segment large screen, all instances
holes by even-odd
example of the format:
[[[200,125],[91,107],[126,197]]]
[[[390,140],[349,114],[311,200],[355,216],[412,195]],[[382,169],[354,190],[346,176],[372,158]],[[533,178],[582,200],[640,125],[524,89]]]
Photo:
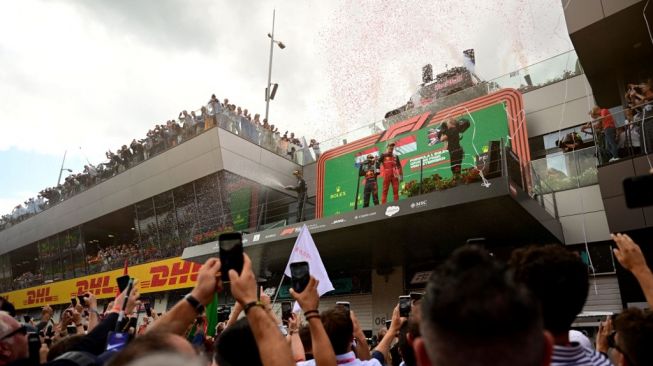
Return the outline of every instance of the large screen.
[[[399,184],[399,200],[411,195],[411,190],[421,178],[440,179],[445,182],[455,174],[457,181],[463,180],[469,175],[485,167],[491,144],[503,143],[504,146],[511,146],[518,156],[525,146],[513,146],[518,139],[517,145],[525,145],[525,127],[522,113],[516,111],[521,105],[521,98],[516,102],[512,99],[498,97],[501,91],[437,113],[428,111],[396,124],[386,131],[335,149],[325,153],[318,165],[317,216],[322,217],[347,212],[363,206],[364,179],[359,176],[359,167],[369,155],[377,159],[387,148],[390,143],[395,143],[394,153],[402,165],[403,179]],[[378,176],[378,199],[382,201],[383,176]],[[454,161],[460,161],[460,170],[452,169],[452,153]],[[391,186],[387,194],[388,203],[393,201],[393,191]],[[514,96],[515,91],[503,91]]]

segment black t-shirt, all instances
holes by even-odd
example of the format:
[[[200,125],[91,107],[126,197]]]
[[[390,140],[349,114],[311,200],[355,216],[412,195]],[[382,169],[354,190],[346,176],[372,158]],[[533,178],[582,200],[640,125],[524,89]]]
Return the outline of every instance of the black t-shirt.
[[[460,143],[461,137],[461,133],[465,131],[469,126],[469,122],[465,120],[461,120],[463,121],[456,122],[455,127],[449,127],[445,129],[438,132],[438,135],[441,139],[442,135],[446,135],[448,144],[446,148],[450,151],[458,150],[461,149]]]

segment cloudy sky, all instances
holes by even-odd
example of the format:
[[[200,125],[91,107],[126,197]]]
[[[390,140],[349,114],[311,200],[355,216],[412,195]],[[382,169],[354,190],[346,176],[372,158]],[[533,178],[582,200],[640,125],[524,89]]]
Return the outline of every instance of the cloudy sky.
[[[572,49],[559,0],[508,0],[498,1],[462,0],[415,1],[290,0],[286,1],[156,0],[24,0],[18,1],[0,0],[0,91],[0,213],[9,213],[12,208],[46,187],[55,185],[64,151],[68,151],[66,167],[79,172],[85,162],[103,163],[104,152],[143,137],[148,129],[176,116],[182,109],[198,109],[214,93],[254,112],[265,113],[264,88],[266,83],[272,10],[276,8],[276,37],[288,46],[283,50],[275,49],[272,80],[280,84],[278,93],[271,105],[270,120],[284,130],[324,140],[381,118],[386,111],[405,103],[420,81],[422,65],[432,63],[436,73],[462,63],[461,50],[475,48],[478,75],[487,80]]]

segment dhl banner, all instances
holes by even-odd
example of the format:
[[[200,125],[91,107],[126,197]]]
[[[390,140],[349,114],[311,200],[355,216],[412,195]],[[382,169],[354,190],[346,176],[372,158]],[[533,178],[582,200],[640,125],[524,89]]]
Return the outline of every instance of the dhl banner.
[[[15,305],[16,309],[25,309],[49,305],[70,303],[71,297],[88,292],[95,294],[98,299],[114,298],[117,290],[116,278],[123,275],[124,269],[116,270],[43,285],[5,293],[0,295],[6,298]],[[197,273],[202,264],[184,261],[180,257],[133,266],[128,268],[129,275],[138,280],[138,287],[140,293],[148,293],[179,289],[193,287],[197,279]]]

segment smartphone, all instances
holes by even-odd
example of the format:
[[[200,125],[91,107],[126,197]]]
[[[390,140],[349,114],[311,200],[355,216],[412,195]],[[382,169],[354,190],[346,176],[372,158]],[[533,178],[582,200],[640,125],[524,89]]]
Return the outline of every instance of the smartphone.
[[[79,299],[79,303],[83,306],[86,306],[86,300],[84,296],[85,295],[78,295],[77,298]]]
[[[146,313],[148,317],[150,317],[152,316],[152,312],[150,303],[146,302],[145,304],[144,302],[144,308]]]
[[[129,318],[128,324],[126,329],[129,330],[129,328],[134,328],[136,331],[137,327],[138,319],[137,317],[131,317],[133,318]]]
[[[399,305],[400,317],[408,317],[410,313],[411,307],[411,297],[408,295],[402,295],[404,296],[399,296]]]
[[[27,334],[28,350],[28,355],[30,362],[29,364],[34,365],[40,365],[40,352],[41,344],[40,339],[38,334],[31,332]]]
[[[338,301],[340,302],[336,302],[336,306],[341,306],[348,312],[350,312],[350,302]]]
[[[309,266],[308,262],[296,262],[290,264],[291,278],[291,282],[293,290],[297,293],[301,293],[305,289],[308,284],[310,279]]]
[[[630,177],[623,180],[623,187],[626,203],[627,208],[637,208],[653,206],[653,174],[631,177]]]
[[[125,290],[128,286],[130,278],[129,275],[125,275],[121,276],[116,279],[118,288],[121,293],[125,291]]]
[[[76,326],[72,325],[68,325],[66,329],[67,329],[67,333],[70,335],[71,334],[75,334],[77,333],[77,329]]]
[[[77,302],[77,298],[73,297],[72,299],[71,297],[71,303],[74,309],[75,306],[76,308]]]
[[[129,336],[127,333],[117,332],[109,332],[107,340],[107,344],[106,351],[112,351],[116,352],[123,349],[127,343]]]
[[[45,334],[47,337],[53,337],[54,335],[53,327],[52,325],[47,325]]]
[[[29,323],[31,320],[31,316],[27,315],[24,315],[23,318],[25,323]]]
[[[231,233],[221,233],[218,239],[219,243],[219,254],[221,265],[222,280],[225,282],[229,281],[228,271],[232,269],[236,270],[240,274],[243,267],[243,255],[242,234],[240,233],[235,232]]]
[[[286,321],[292,317],[292,303],[289,301],[285,301],[281,303],[282,315],[282,321],[286,322]]]
[[[409,297],[410,295],[410,299],[414,301],[418,301],[421,300],[424,294],[423,292],[410,292]]]
[[[386,320],[385,323],[386,329],[390,329],[390,326],[392,321],[390,320]]]

